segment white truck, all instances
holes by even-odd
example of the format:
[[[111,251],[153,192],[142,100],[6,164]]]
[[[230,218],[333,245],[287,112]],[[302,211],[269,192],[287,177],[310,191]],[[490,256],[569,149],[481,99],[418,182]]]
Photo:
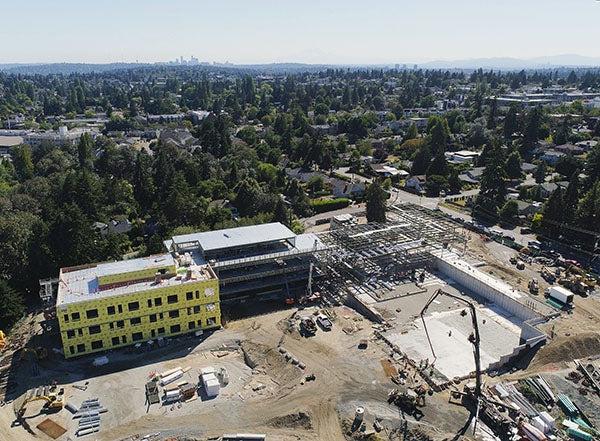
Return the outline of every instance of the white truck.
[[[573,292],[561,286],[555,285],[547,288],[546,293],[550,298],[556,300],[565,305],[572,305],[574,296]]]

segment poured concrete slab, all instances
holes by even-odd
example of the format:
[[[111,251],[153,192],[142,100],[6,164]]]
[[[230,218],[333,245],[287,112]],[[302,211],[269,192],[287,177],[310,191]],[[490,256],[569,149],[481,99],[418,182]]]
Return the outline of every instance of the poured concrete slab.
[[[427,327],[437,359],[435,363],[436,369],[448,379],[465,376],[475,370],[473,354],[473,346],[468,339],[472,331],[472,324],[470,314],[467,309],[460,307],[452,310],[434,312],[425,317]],[[520,343],[520,327],[488,307],[478,307],[477,311],[481,342],[481,363],[482,369],[486,369],[490,364],[498,362],[502,357],[511,354]],[[434,358],[421,319],[415,319],[409,329],[402,332],[392,329],[385,336],[410,358],[418,362],[426,359],[432,362]],[[468,313],[462,316],[462,310]]]

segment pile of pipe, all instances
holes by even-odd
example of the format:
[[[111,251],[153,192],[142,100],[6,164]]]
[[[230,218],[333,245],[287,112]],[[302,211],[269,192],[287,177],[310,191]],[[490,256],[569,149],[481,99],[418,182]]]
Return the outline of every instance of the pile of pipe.
[[[91,398],[83,402],[80,407],[74,415],[73,418],[79,418],[79,426],[77,432],[76,431],[77,436],[83,436],[100,431],[101,414],[107,412],[107,409],[101,406],[98,398]]]

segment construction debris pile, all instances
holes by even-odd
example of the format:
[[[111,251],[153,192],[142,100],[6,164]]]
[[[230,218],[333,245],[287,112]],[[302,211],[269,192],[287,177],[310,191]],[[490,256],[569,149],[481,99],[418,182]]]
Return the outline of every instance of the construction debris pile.
[[[204,393],[204,398],[213,398],[219,395],[220,389],[229,385],[229,374],[225,368],[203,367],[200,371],[198,378],[199,382],[193,382],[183,379],[184,375],[191,370],[191,367],[177,367],[158,374],[153,375],[150,381],[145,384],[146,394],[146,400],[149,405],[162,403],[164,405],[172,405],[176,403],[189,402],[196,400],[199,394]],[[158,388],[162,386],[163,394],[161,399]]]
[[[590,441],[600,434],[580,407],[575,404],[565,393],[556,394],[546,380],[540,374],[515,382],[501,382],[487,388],[483,393],[478,402],[474,395],[472,388],[467,385],[462,393],[455,389],[451,394],[451,402],[472,406],[479,405],[479,421],[489,428],[502,440],[526,439],[532,441],[544,441],[558,438],[563,439],[569,437],[580,440]]]

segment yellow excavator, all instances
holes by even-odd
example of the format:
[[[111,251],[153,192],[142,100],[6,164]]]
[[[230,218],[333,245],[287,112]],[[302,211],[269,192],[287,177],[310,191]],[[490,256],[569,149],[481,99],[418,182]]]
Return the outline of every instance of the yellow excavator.
[[[3,331],[1,329],[0,332],[0,352],[3,350],[6,345],[6,337]]]
[[[60,411],[64,406],[64,388],[60,388],[55,384],[47,386],[41,386],[27,392],[22,398],[22,400],[16,400],[15,402],[14,409],[17,420],[22,420],[25,413],[27,404],[36,401],[45,401],[44,408],[47,411]]]

